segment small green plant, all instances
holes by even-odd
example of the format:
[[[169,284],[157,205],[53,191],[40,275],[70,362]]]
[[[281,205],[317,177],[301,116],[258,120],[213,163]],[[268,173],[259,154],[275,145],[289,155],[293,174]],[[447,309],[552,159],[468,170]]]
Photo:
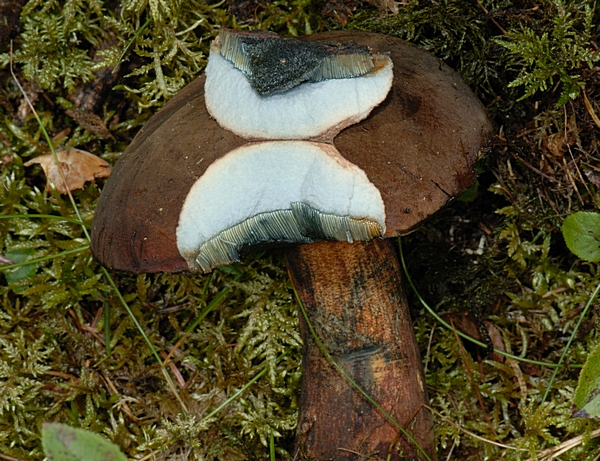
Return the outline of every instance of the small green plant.
[[[563,236],[568,247],[574,254],[585,261],[594,262],[600,261],[600,213],[592,212],[576,212],[567,217],[563,223],[562,230]],[[579,417],[592,418],[600,418],[600,344],[596,346],[587,358],[581,373],[579,379],[573,402],[577,410],[574,414]],[[596,295],[600,288],[600,284],[596,290]]]
[[[600,418],[600,344],[598,344],[588,358],[581,372],[578,385],[574,397],[574,404],[577,410],[573,416],[589,418]]]
[[[586,261],[595,262],[600,261],[600,213],[592,212],[576,212],[567,217],[563,222],[562,231],[565,241],[570,251],[580,258]]]
[[[44,423],[42,430],[42,443],[46,456],[49,461],[126,461],[126,457],[120,450],[118,446],[108,441],[99,435],[92,432],[58,423]]]
[[[93,61],[88,49],[100,47],[102,42],[109,39],[109,34],[116,31],[108,22],[109,17],[103,9],[103,2],[96,0],[90,2],[74,1],[67,2],[63,10],[52,6],[52,2],[41,6],[41,1],[30,1],[22,12],[22,32],[16,43],[13,59],[15,63],[22,65],[22,72],[29,81],[38,83],[43,89],[52,90],[62,87],[70,91],[74,91],[77,79],[85,83],[93,79],[94,71],[107,66],[105,60]],[[0,54],[0,67],[5,67],[10,60],[9,52]]]
[[[504,38],[495,41],[507,49],[511,57],[511,67],[518,71],[518,76],[510,83],[511,87],[522,86],[526,89],[522,99],[547,90],[556,84],[560,84],[561,92],[557,105],[564,105],[568,100],[578,98],[585,81],[581,75],[584,65],[591,69],[600,57],[593,46],[595,2],[590,0],[547,0],[542,3],[543,16],[541,20],[534,21],[531,25],[521,26],[520,30],[509,31]]]

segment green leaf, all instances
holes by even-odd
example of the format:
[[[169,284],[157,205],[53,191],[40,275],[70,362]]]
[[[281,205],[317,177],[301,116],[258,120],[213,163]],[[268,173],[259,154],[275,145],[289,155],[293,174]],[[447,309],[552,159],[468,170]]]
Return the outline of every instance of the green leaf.
[[[42,443],[45,454],[49,461],[127,461],[127,459],[117,446],[99,435],[82,429],[74,428],[64,424],[56,423],[44,423],[42,429]]]
[[[9,285],[31,278],[37,273],[38,264],[28,264],[17,268],[13,270],[7,270],[5,273],[6,280]],[[4,255],[15,263],[22,263],[35,254],[35,249],[31,248],[27,248],[23,249],[8,249]],[[26,288],[22,287],[16,287],[12,289],[16,293],[21,293]]]
[[[594,262],[600,261],[600,213],[590,212],[577,212],[565,218],[562,228],[562,232],[566,243],[571,252],[580,258],[587,261]]]
[[[459,202],[460,201],[467,202],[472,202],[477,198],[478,194],[479,185],[479,181],[476,181],[474,185],[469,188],[458,197]]]
[[[573,412],[573,416],[587,418],[596,418],[600,417],[600,344],[598,344],[587,358],[580,375],[578,384],[574,398],[574,404],[577,410]]]

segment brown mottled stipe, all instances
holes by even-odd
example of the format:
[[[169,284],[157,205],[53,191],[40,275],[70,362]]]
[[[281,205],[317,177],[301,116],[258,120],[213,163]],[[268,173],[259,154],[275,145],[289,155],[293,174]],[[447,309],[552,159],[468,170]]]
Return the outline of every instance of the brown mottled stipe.
[[[391,241],[377,239],[367,243],[326,242],[300,246],[287,250],[288,270],[316,333],[334,359],[352,379],[399,422],[417,441],[433,460],[436,456],[431,414],[421,406],[428,401],[420,358],[416,344],[407,303],[402,289],[399,263]],[[408,439],[353,387],[329,362],[317,346],[301,314],[301,326],[304,343],[302,396],[297,438],[298,459],[338,460],[377,459],[404,460],[425,459]]]

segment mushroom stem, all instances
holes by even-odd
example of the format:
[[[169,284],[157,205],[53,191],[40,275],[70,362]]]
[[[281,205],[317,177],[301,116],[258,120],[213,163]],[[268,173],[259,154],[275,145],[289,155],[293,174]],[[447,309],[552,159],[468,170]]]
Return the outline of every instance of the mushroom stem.
[[[400,267],[393,245],[389,240],[377,239],[366,243],[324,242],[287,249],[286,256],[290,275],[316,334],[337,364],[411,435],[432,460],[436,459],[432,417],[422,406],[428,402],[421,361],[405,296],[402,289]],[[417,460],[425,458],[410,440],[374,406],[365,399],[331,364],[317,344],[301,314],[301,330],[304,343],[301,403],[296,442],[297,459],[349,461],[359,459]]]

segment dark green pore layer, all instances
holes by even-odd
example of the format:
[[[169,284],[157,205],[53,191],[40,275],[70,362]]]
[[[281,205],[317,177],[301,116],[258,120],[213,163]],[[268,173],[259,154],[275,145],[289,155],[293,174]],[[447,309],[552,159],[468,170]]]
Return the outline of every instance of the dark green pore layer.
[[[200,246],[196,262],[199,267],[204,273],[220,265],[230,264],[240,259],[240,249],[265,244],[303,244],[310,243],[320,240],[343,241],[366,241],[382,236],[383,232],[381,225],[372,219],[343,216],[322,212],[302,202],[293,202],[290,209],[261,213],[250,218],[221,232]]]
[[[252,86],[260,95],[264,96],[289,90],[305,82],[316,82],[330,79],[351,78],[366,74],[375,67],[368,47],[350,43],[330,45],[319,42],[305,42],[294,39],[284,39],[276,35],[263,32],[256,33],[222,30],[218,37],[221,43],[221,55],[246,75]]]

